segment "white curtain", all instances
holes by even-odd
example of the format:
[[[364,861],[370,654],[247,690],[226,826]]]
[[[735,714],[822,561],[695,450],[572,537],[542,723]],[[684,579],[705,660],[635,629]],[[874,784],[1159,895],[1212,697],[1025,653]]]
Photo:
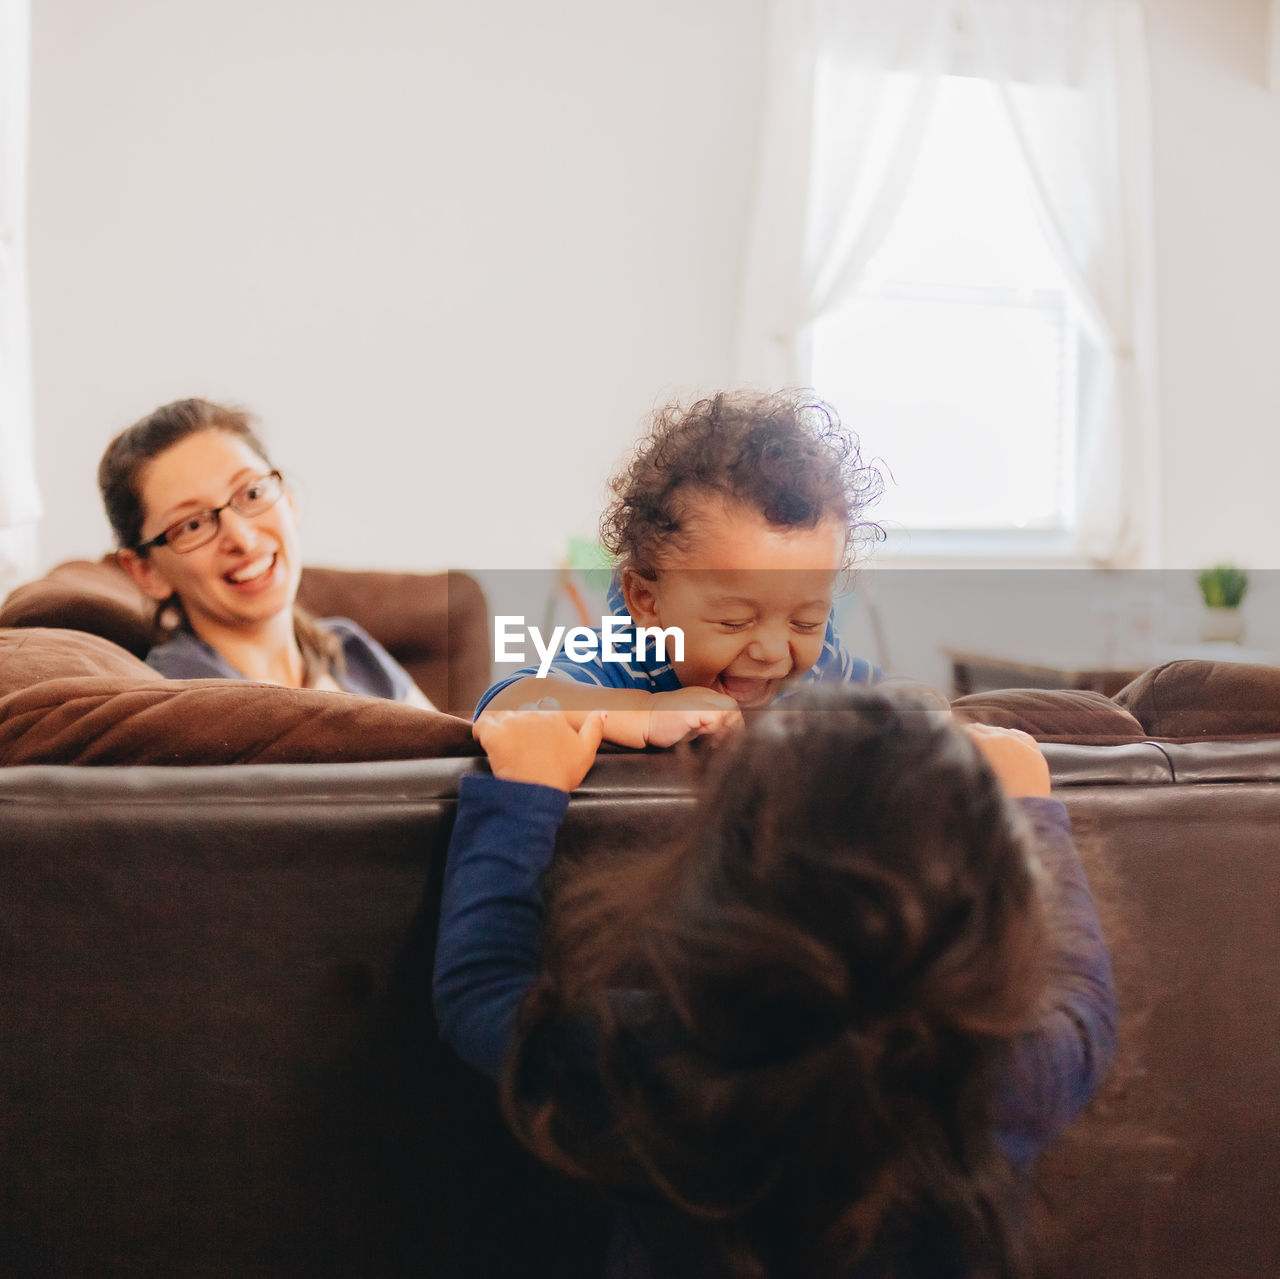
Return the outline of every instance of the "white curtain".
[[[805,331],[810,322],[849,294],[892,222],[911,175],[952,34],[950,5],[926,0],[775,0],[770,12],[768,84],[758,180],[743,291],[738,357],[740,381],[773,387],[798,384],[806,375]],[[909,80],[892,73],[906,70],[919,73]]]
[[[29,33],[29,0],[0,0],[0,588],[29,577],[34,570],[36,522],[42,513],[36,482],[25,268],[25,224]]]
[[[1037,208],[1096,351],[1082,377],[1077,550],[1101,563],[1133,563],[1153,515],[1142,500],[1155,469],[1154,367],[1148,101],[1141,10],[1134,0],[808,0],[773,0],[772,63],[755,208],[744,277],[738,373],[744,383],[793,384],[807,377],[806,327],[851,294],[900,205],[940,74],[975,73],[996,82],[1034,189]]]
[[[1143,500],[1156,464],[1149,102],[1141,9],[1131,0],[965,0],[984,75],[997,83],[1027,169],[1041,220],[1094,342],[1098,356],[1080,413],[1079,550],[1101,563],[1133,563],[1151,514]]]

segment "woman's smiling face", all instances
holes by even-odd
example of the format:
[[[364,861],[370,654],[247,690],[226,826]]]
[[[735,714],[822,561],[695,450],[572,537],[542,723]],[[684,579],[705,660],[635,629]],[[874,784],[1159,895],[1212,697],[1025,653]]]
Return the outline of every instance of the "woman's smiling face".
[[[294,503],[287,493],[266,511],[250,519],[229,508],[222,510],[215,536],[207,543],[181,555],[163,544],[142,555],[125,553],[132,576],[148,594],[159,601],[177,593],[193,628],[200,634],[204,627],[252,629],[292,609],[301,573]],[[270,473],[272,467],[244,440],[229,432],[213,429],[191,434],[149,462],[139,474],[138,491],[144,514],[140,541],[147,542],[178,521],[200,511],[223,507],[246,483]]]
[[[683,549],[662,556],[654,580],[643,578],[633,570],[624,575],[624,589],[631,616],[639,626],[679,627],[684,633],[684,658],[672,664],[682,685],[707,687],[731,697],[743,707],[763,706],[773,699],[784,684],[807,672],[820,658],[836,579],[845,558],[845,530],[837,519],[825,519],[812,528],[773,526],[753,507],[711,495],[692,499],[687,515],[692,534]]]

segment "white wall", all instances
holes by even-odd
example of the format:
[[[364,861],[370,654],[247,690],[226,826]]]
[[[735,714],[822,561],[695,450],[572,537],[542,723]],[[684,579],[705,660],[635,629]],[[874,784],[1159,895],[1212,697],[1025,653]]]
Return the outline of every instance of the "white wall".
[[[1276,477],[1280,472],[1280,359],[1277,346],[1277,301],[1280,297],[1280,81],[1273,90],[1267,84],[1268,0],[1147,0],[1152,93],[1162,452],[1160,486],[1161,564],[1179,569],[1229,558],[1255,568],[1280,566],[1280,521]]]
[[[659,0],[637,7],[568,0],[470,5],[442,0],[269,0],[33,0],[30,254],[39,468],[47,507],[39,552],[44,565],[109,549],[93,474],[108,437],[162,401],[193,393],[243,403],[259,411],[276,461],[303,491],[308,561],[341,566],[419,567],[553,564],[571,532],[594,533],[604,478],[656,402],[725,383],[731,366],[732,320],[752,168],[763,45],[763,0]]]
[[[734,314],[759,114],[766,0],[659,0],[637,7],[574,0],[470,6],[454,0],[297,0],[33,0],[30,253],[40,471],[48,513],[40,534],[43,565],[107,549],[92,473],[108,435],[158,403],[188,393],[241,401],[261,411],[278,462],[303,489],[310,562],[395,567],[541,567],[555,562],[569,534],[594,530],[605,476],[655,402],[723,384],[730,375]],[[1226,557],[1256,568],[1280,566],[1275,476],[1280,473],[1280,374],[1274,314],[1280,291],[1280,93],[1266,84],[1269,0],[1146,0],[1152,95],[1160,380],[1159,536],[1150,562],[1181,571]]]

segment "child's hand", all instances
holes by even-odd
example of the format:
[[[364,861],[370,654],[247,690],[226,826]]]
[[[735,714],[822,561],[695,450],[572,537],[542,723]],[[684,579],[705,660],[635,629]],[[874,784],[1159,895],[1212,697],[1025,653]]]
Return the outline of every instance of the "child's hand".
[[[644,734],[646,746],[667,747],[682,741],[705,735],[713,735],[743,727],[743,717],[738,704],[727,695],[697,685],[653,695]]]
[[[963,731],[971,738],[1010,797],[1047,797],[1050,793],[1050,777],[1047,763],[1037,743],[1029,734],[1017,730],[972,723],[963,725]]]
[[[605,712],[595,711],[573,715],[560,711],[554,699],[547,698],[537,705],[514,711],[495,711],[481,716],[473,726],[473,735],[486,752],[494,775],[502,779],[538,784],[569,792],[578,786],[592,766],[604,732]]]
[[[743,723],[740,709],[731,697],[703,687],[692,686],[662,693],[627,693],[628,699],[639,699],[639,707],[610,710],[605,729],[605,738],[617,744],[639,750],[647,746],[668,747],[681,741],[740,727]]]

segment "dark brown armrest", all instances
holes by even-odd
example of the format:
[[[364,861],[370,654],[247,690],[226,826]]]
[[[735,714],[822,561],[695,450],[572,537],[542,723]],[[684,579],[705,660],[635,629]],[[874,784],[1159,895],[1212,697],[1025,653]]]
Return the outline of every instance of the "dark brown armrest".
[[[1118,693],[1115,701],[1140,721],[1145,731],[1152,736],[1177,738],[1280,733],[1280,668],[1264,665],[1194,660],[1169,661],[1144,673]]]

